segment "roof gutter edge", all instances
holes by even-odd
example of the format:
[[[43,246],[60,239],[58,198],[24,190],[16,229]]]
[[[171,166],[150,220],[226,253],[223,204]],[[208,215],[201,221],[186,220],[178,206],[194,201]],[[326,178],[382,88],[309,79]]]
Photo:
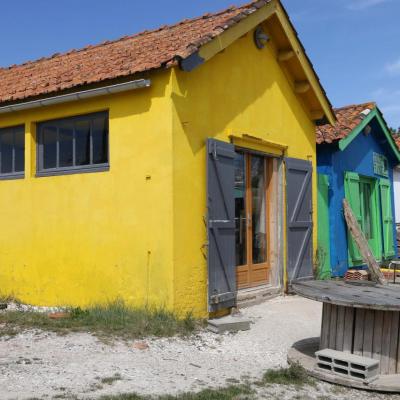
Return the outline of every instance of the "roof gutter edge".
[[[103,95],[119,93],[137,89],[145,88],[151,86],[151,80],[147,79],[140,79],[131,81],[97,88],[62,95],[54,96],[48,98],[31,101],[23,102],[11,105],[0,107],[0,114],[22,111],[30,109],[48,106],[86,99],[101,96]]]

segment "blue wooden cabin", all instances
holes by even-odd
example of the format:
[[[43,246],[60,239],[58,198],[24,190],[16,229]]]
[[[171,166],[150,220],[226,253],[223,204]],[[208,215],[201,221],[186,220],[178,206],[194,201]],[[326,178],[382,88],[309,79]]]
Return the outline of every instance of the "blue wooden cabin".
[[[344,219],[342,201],[347,198],[377,260],[382,263],[397,256],[394,214],[393,168],[400,163],[400,154],[380,111],[374,103],[368,103],[340,108],[335,110],[337,121],[335,125],[322,125],[317,128],[318,213],[318,260],[320,277],[343,277],[349,268],[363,267],[363,262],[357,247],[350,236]]]

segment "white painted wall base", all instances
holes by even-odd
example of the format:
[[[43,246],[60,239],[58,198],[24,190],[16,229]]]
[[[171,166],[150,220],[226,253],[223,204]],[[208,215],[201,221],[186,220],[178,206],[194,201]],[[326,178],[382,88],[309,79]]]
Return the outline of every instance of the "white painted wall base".
[[[395,205],[395,221],[396,223],[400,223],[400,167],[396,167],[393,172],[394,199]]]

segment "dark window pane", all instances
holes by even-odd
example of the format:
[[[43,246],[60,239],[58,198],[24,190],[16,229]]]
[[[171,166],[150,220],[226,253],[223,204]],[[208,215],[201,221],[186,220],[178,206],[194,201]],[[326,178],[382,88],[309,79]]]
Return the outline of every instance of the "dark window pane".
[[[15,130],[15,136],[14,140],[15,148],[15,169],[14,167],[15,172],[20,172],[24,171],[24,143],[25,139],[24,128]]]
[[[264,164],[265,163],[264,158],[256,156],[251,156],[251,179],[252,201],[252,222],[253,236],[252,240],[253,258],[253,263],[256,264],[262,263],[266,261],[266,184]]]
[[[246,207],[246,190],[245,157],[243,153],[238,153],[235,162],[235,185],[234,189],[235,205],[235,242],[236,266],[241,266],[247,264],[246,245],[247,228]]]
[[[59,128],[59,167],[69,167],[73,165],[73,127],[71,123],[62,123]]]
[[[372,193],[371,186],[369,182],[361,182],[360,185],[361,211],[362,209],[362,229],[364,233],[367,240],[373,239],[372,215]]]
[[[75,135],[76,157],[76,165],[85,165],[90,164],[90,125],[89,121],[78,121],[75,125],[75,131],[76,137]]]
[[[50,169],[75,169],[79,173],[81,167],[89,168],[108,163],[108,118],[107,114],[92,114],[92,115],[68,118],[59,120],[55,120],[44,123],[40,127],[40,137],[42,141],[42,148],[39,155],[41,158],[39,165],[43,170]]]
[[[108,159],[108,134],[107,119],[104,117],[99,117],[94,119],[92,123],[92,129],[93,151],[93,164],[107,163]]]
[[[13,138],[14,136],[12,130],[10,130],[5,132],[0,135],[1,145],[1,173],[9,173],[13,172],[12,160],[13,158],[12,153],[13,155]]]
[[[57,128],[53,126],[47,126],[43,128],[42,132],[43,146],[43,169],[56,168],[57,166]]]

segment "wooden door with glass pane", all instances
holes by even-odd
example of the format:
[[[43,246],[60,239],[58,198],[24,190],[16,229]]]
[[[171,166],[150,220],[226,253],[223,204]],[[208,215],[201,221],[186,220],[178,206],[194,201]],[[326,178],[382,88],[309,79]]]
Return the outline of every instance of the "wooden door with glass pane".
[[[237,157],[235,167],[235,228],[236,238],[235,249],[237,272],[237,283],[238,289],[254,287],[269,283],[269,245],[268,205],[269,201],[270,165],[270,160],[264,156],[243,152],[237,152]]]

